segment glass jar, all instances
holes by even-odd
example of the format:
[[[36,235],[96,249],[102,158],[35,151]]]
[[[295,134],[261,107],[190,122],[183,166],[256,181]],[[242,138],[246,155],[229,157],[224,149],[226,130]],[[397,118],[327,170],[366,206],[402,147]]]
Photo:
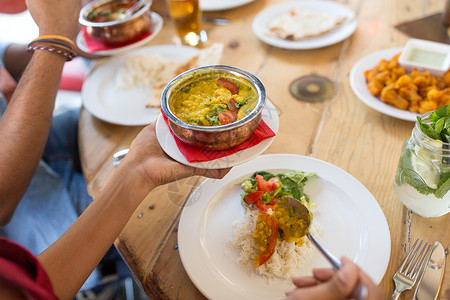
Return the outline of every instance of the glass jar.
[[[450,186],[450,143],[443,142],[439,140],[432,139],[423,133],[417,120],[412,131],[411,137],[407,139],[403,145],[401,154],[395,178],[394,189],[398,197],[407,208],[419,215],[425,217],[438,217],[450,212],[450,193],[448,193]],[[429,123],[428,113],[422,116],[422,122]]]

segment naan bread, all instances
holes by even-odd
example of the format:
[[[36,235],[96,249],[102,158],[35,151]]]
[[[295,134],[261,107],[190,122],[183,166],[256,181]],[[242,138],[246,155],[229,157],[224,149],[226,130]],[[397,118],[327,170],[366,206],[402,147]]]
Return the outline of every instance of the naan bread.
[[[274,35],[280,38],[288,40],[298,40],[323,34],[339,26],[346,18],[341,16],[337,16],[320,13],[305,9],[297,8],[291,10],[287,13],[283,14],[269,22],[268,27],[271,35]]]

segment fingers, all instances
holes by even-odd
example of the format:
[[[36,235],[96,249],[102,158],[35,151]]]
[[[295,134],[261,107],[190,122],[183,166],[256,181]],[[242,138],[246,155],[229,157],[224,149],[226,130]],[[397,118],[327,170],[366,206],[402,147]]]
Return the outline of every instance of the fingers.
[[[313,272],[314,277],[302,277],[304,278],[297,277],[293,279],[294,284],[299,288],[286,292],[287,299],[294,300],[314,300],[318,299],[325,300],[329,299],[331,300],[348,299],[349,296],[353,291],[359,279],[360,270],[354,263],[349,260],[343,260],[342,268],[336,272],[330,269],[314,269]]]

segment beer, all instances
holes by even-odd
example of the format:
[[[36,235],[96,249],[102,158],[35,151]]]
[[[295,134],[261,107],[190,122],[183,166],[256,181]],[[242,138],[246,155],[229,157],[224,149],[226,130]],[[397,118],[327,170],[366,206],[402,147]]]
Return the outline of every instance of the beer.
[[[199,0],[167,0],[171,17],[175,23],[178,34],[183,43],[193,46],[198,45],[200,41],[201,27],[201,12],[199,8]]]

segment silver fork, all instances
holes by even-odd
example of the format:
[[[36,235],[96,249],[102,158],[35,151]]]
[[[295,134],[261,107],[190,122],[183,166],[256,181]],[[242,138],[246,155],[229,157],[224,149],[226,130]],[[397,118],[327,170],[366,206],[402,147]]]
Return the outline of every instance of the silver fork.
[[[431,250],[431,244],[425,243],[421,249],[423,241],[422,239],[416,248],[419,239],[416,240],[407,254],[401,265],[393,277],[395,284],[395,290],[391,297],[391,300],[397,300],[402,292],[406,290],[410,290],[414,285],[419,275],[422,271],[424,267]]]

